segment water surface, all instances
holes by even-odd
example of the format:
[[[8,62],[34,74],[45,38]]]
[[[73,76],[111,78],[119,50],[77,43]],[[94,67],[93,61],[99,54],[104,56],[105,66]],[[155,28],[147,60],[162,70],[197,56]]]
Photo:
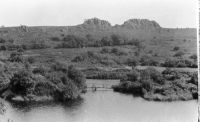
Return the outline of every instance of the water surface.
[[[69,102],[63,104],[50,102],[46,103],[28,104],[11,104],[7,113],[3,118],[1,115],[1,122],[7,122],[8,117],[14,121],[12,122],[197,122],[197,110],[198,108],[197,101],[161,102],[151,102],[143,100],[142,98],[134,97],[131,95],[127,95],[111,91],[112,90],[106,91],[101,91],[103,90],[94,92],[90,91],[85,94],[83,94],[81,99],[75,101]],[[96,83],[100,85],[103,83],[109,85],[118,83],[118,81],[110,81],[92,80],[88,80],[87,83],[90,84]]]

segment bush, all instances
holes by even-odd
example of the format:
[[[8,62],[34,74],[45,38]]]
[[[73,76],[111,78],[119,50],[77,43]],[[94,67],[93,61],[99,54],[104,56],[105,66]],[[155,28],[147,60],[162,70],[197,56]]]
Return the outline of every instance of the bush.
[[[198,85],[198,73],[196,72],[194,73],[193,73],[190,80],[189,79],[189,83],[191,83],[197,85]]]
[[[111,37],[113,46],[114,45],[120,45],[124,44],[124,40],[118,35],[116,34],[112,34]]]
[[[40,81],[35,84],[34,94],[38,96],[42,96],[46,95],[49,96],[53,95],[55,88],[54,88],[52,83],[50,82],[44,81],[44,79],[41,79]]]
[[[101,53],[110,53],[110,49],[108,48],[102,48],[100,52]]]
[[[169,69],[171,68],[166,68],[162,73],[164,78],[168,80],[174,80],[182,78],[181,77],[179,72],[175,70]]]
[[[30,45],[29,49],[45,49],[49,47],[49,46],[46,45],[44,41],[32,41]]]
[[[140,60],[140,64],[143,66],[158,66],[159,64],[160,63],[151,57],[147,56],[142,56]]]
[[[181,59],[177,60],[173,59],[175,60],[170,59],[166,59],[164,63],[163,62],[162,66],[167,67],[186,67],[197,68],[197,64],[196,63],[189,60],[183,60]]]
[[[17,66],[17,70],[13,73],[7,73],[6,69],[1,69],[4,73],[0,73],[0,86],[1,84],[0,91],[2,96],[0,97],[4,97],[9,100],[10,100],[17,95],[21,96],[26,100],[31,100],[35,98],[35,96],[50,96],[55,100],[63,101],[78,98],[78,97],[83,90],[85,90],[86,86],[85,81],[85,77],[81,72],[77,70],[73,67],[72,66],[68,67],[64,64],[55,62],[49,66],[50,68],[39,66],[41,67],[35,68],[32,72],[26,68],[18,68]],[[1,78],[3,81],[3,83],[1,83]],[[4,75],[6,73],[10,75]],[[12,91],[10,92],[6,93],[8,92],[6,91]]]
[[[26,59],[30,64],[36,63],[34,62],[36,61],[34,57],[31,56]]]
[[[12,51],[17,50],[21,48],[21,45],[9,44],[5,44],[0,46],[0,50],[4,50],[5,52],[5,50]]]
[[[55,100],[64,101],[74,99],[78,97],[79,93],[79,91],[77,87],[73,82],[73,81],[66,76],[68,75],[60,71],[58,72],[54,71],[49,73],[46,76],[46,78],[52,82],[53,86],[52,91],[53,91],[53,95],[51,96],[53,96]]]
[[[198,55],[194,54],[189,57],[189,58],[194,60],[195,63],[197,60],[197,56]]]
[[[60,38],[58,37],[52,37],[51,40],[54,41],[60,41]]]
[[[137,67],[135,66],[139,65],[139,60],[135,57],[133,58],[128,58],[126,62],[127,65],[130,66]]]
[[[40,67],[34,68],[32,72],[35,74],[39,74],[45,76],[46,71],[47,73],[47,68],[46,70],[43,66],[38,66]]]
[[[141,81],[142,87],[143,88],[148,91],[151,91],[153,88],[153,84],[152,86],[153,81],[150,79],[146,80],[148,79],[145,79]]]
[[[64,42],[60,45],[60,47],[65,48],[80,48],[85,46],[85,44],[86,40],[84,38],[78,37],[74,35],[66,35],[68,36],[64,37],[62,41]]]
[[[178,51],[180,48],[181,47],[175,46],[173,49],[173,51]]]
[[[83,90],[86,86],[85,82],[86,83],[85,75],[80,71],[76,69],[72,66],[69,66],[68,71],[68,76],[71,80],[72,78],[72,80],[76,85],[79,89]]]
[[[66,73],[67,73],[68,69],[68,68],[65,64],[57,62],[54,63],[50,66],[50,70],[53,71],[59,72],[60,71]]]
[[[174,57],[182,57],[185,53],[181,51],[180,51],[176,53],[175,52]]]
[[[4,51],[8,48],[4,45],[1,45],[0,48],[0,50]]]
[[[81,55],[80,56],[76,56],[73,60],[72,58],[72,62],[81,62],[85,60],[85,56]]]
[[[114,91],[122,92],[127,93],[131,93],[136,96],[141,95],[143,95],[144,94],[143,89],[141,83],[137,82],[123,81],[124,82],[120,82],[120,84],[115,86],[113,86]]]
[[[0,43],[5,43],[7,41],[5,39],[1,38],[0,39]]]
[[[164,84],[165,82],[163,77],[161,73],[154,68],[150,67],[146,69],[145,69],[141,75],[141,78],[142,80],[145,79],[145,76],[147,80],[152,79],[153,82],[160,84]]]
[[[127,80],[133,82],[138,81],[140,76],[140,74],[137,70],[133,70],[128,74],[127,75]]]
[[[27,95],[32,93],[34,89],[34,85],[35,83],[33,75],[29,72],[25,70],[21,70],[19,71],[13,74],[15,75],[10,79],[11,84],[10,82],[10,88],[13,93],[24,96],[28,96]]]
[[[113,48],[111,49],[111,53],[112,53],[119,56],[122,55],[127,55],[127,53],[117,48]]]
[[[18,52],[15,52],[11,53],[11,54],[8,60],[11,62],[19,62],[23,63],[24,61],[24,57],[23,59],[22,53]]]
[[[112,46],[113,44],[112,39],[108,37],[104,37],[100,40],[102,41],[100,42],[102,46]]]

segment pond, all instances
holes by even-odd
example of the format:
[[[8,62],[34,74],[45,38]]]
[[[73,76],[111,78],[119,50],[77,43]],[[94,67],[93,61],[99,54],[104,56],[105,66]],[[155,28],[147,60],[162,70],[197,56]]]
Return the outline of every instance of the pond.
[[[9,105],[8,111],[5,115],[0,117],[0,122],[8,122],[8,118],[16,122],[197,122],[198,114],[198,102],[193,100],[191,101],[163,102],[150,102],[138,97],[133,97],[132,95],[128,95],[115,92],[111,90],[97,90],[96,92],[90,91],[82,95],[82,99],[65,103],[64,104],[51,102],[39,103],[35,104],[37,103],[17,104],[17,103]],[[103,84],[108,86],[120,82],[116,80],[87,80],[87,85],[96,84],[100,85]]]

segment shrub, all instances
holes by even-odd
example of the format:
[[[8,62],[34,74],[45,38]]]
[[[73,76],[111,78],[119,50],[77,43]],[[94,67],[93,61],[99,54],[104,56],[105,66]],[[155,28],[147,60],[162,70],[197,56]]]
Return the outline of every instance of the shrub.
[[[1,38],[0,39],[0,43],[5,43],[7,41],[5,39]]]
[[[85,60],[85,56],[81,55],[74,57],[74,59],[72,59],[72,62],[80,62]]]
[[[60,41],[60,38],[58,37],[52,37],[51,40],[54,41]]]
[[[158,66],[159,64],[160,63],[151,57],[149,56],[142,56],[140,60],[140,64],[143,66]]]
[[[101,45],[104,46],[112,46],[113,44],[112,40],[110,39],[112,38],[107,37],[103,37],[101,40]]]
[[[150,79],[146,80],[148,79],[145,79],[141,81],[142,87],[143,88],[148,91],[151,91],[153,88],[153,84],[152,86],[153,81]]]
[[[63,48],[78,48],[86,46],[83,44],[86,42],[84,38],[78,37],[74,35],[67,35],[67,36],[63,38],[63,41],[62,39],[64,46],[63,44]]]
[[[177,61],[175,60],[170,59],[166,59],[162,65],[162,66],[167,67],[177,67]]]
[[[85,88],[86,84],[85,85],[86,82],[85,75],[80,71],[76,69],[71,65],[70,67],[69,65],[68,72],[68,77],[73,80],[73,81],[79,89],[83,90]]]
[[[38,96],[45,96],[43,95],[51,96],[54,92],[55,88],[54,88],[52,83],[50,82],[44,81],[44,79],[41,79],[40,81],[35,84],[34,94]]]
[[[135,57],[133,58],[128,58],[126,62],[127,65],[130,66],[137,67],[135,66],[139,65],[139,60]]]
[[[195,63],[197,60],[197,56],[198,55],[194,54],[189,57],[189,58],[194,60]]]
[[[181,60],[176,63],[176,67],[187,67],[186,63],[183,61]]]
[[[127,55],[127,53],[117,48],[113,48],[111,49],[111,53],[112,53],[116,55],[120,55],[118,56],[123,55]]]
[[[176,53],[175,52],[174,57],[182,57],[185,53],[181,51],[180,51]]]
[[[88,58],[89,57],[96,57],[96,53],[91,51],[87,51]]]
[[[34,68],[32,72],[35,74],[39,74],[45,76],[45,73],[48,71],[42,66],[38,66],[40,67]]]
[[[29,49],[44,49],[50,47],[46,45],[44,41],[32,41],[30,45]]]
[[[77,86],[74,84],[72,80],[67,77],[67,74],[64,73],[60,71],[55,71],[48,73],[46,76],[47,79],[53,83],[53,89],[52,87],[53,95],[53,96],[55,100],[64,101],[77,98],[77,97],[79,93]]]
[[[189,60],[185,60],[181,59],[178,60],[166,59],[164,63],[163,62],[162,66],[167,67],[186,67],[197,68],[197,64]]]
[[[53,71],[57,71],[57,72],[61,71],[62,72],[67,73],[68,69],[66,65],[62,63],[58,62],[53,63],[50,67],[50,70]]]
[[[166,68],[162,73],[164,78],[168,80],[174,80],[182,78],[181,77],[179,72],[175,70],[169,69],[171,68]]]
[[[110,49],[108,48],[102,48],[100,52],[103,53],[110,53]]]
[[[36,61],[34,57],[31,56],[26,59],[30,64],[36,63],[34,62]]]
[[[140,76],[139,72],[137,70],[133,69],[128,75],[127,73],[127,79],[128,81],[132,81],[133,82],[138,81],[138,80]]]
[[[23,59],[22,53],[18,52],[15,52],[11,53],[11,54],[8,60],[11,62],[19,62],[23,63],[24,61],[24,57]]]
[[[12,39],[8,39],[9,44],[10,43],[14,43],[14,40]]]
[[[29,72],[25,70],[21,70],[15,73],[14,74],[10,81],[11,82],[10,84],[11,92],[12,90],[14,94],[15,93],[23,96],[27,96],[27,95],[32,93],[34,88],[34,84],[35,84],[33,75]]]
[[[112,34],[111,37],[113,46],[114,45],[120,45],[124,44],[124,40],[118,35],[116,34]]]
[[[150,75],[150,80],[151,78],[153,82],[160,84],[164,84],[164,79],[161,73],[154,68],[150,67],[146,69],[145,69],[147,73],[147,75]],[[141,76],[143,80],[143,75],[141,75]]]
[[[190,80],[188,81],[193,84],[198,85],[198,73],[196,72],[194,73],[193,73]]]
[[[115,86],[113,86],[114,91],[116,91],[128,93],[132,93],[134,95],[138,96],[139,95],[143,95],[144,94],[141,83],[137,82],[123,81],[124,82],[120,82],[120,84]]]
[[[5,45],[1,45],[0,47],[0,51],[1,50],[5,51],[7,48]]]
[[[5,44],[0,46],[0,50],[4,50],[5,52],[5,50],[12,51],[17,50],[21,48],[21,45],[9,44]]]
[[[181,47],[175,46],[173,49],[173,51],[178,51],[180,48]]]

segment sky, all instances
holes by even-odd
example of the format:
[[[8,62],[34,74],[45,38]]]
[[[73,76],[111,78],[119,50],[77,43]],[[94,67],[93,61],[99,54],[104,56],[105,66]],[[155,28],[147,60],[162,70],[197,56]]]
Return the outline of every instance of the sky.
[[[198,19],[198,0],[0,0],[0,25],[9,26],[17,26],[21,25],[34,26],[64,26],[81,24],[86,19],[97,17],[97,18],[109,21],[113,25],[117,24],[121,24],[126,20],[135,18],[144,19],[154,20],[160,24],[160,26],[168,28],[173,28],[180,27],[184,28],[189,27],[196,27]]]

